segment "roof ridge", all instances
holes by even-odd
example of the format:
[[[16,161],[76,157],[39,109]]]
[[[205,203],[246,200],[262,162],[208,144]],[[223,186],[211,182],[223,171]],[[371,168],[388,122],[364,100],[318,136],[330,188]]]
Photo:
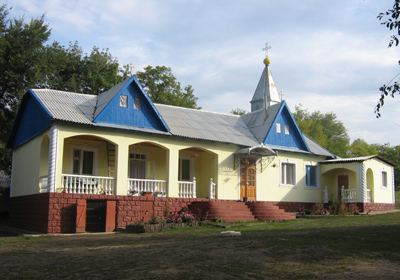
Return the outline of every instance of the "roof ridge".
[[[154,103],[154,105],[158,106],[171,107],[178,108],[184,110],[191,110],[204,113],[209,113],[221,115],[232,116],[239,117],[240,119],[240,115],[237,115],[229,113],[224,113],[209,111],[199,109],[183,107],[174,105],[163,104],[159,103]]]
[[[64,91],[65,90],[49,89],[30,89],[35,92],[38,91],[50,91],[63,93],[70,94],[80,95],[87,96],[91,96],[96,97],[99,95],[92,94],[80,93]]]

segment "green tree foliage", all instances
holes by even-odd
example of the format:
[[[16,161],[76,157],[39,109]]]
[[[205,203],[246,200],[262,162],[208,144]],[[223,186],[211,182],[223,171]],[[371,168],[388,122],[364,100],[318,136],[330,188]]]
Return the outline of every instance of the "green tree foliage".
[[[232,109],[230,112],[231,114],[238,115],[243,115],[247,113],[248,113],[245,109],[237,108],[236,109]]]
[[[396,190],[400,190],[400,145],[395,146],[391,146],[389,142],[385,144],[372,144],[372,145],[375,149],[377,152],[377,154],[391,161],[396,164],[398,165],[396,166],[395,167],[395,182]]]
[[[301,131],[322,146],[334,154],[341,157],[348,157],[348,151],[350,143],[350,139],[348,135],[347,130],[342,122],[338,120],[336,114],[332,113],[323,114],[318,111],[311,113],[309,113],[307,109],[303,109],[301,103],[299,106],[295,106],[295,111],[293,115]]]
[[[0,130],[0,169],[10,170],[11,152],[4,149],[5,145],[15,114],[16,109],[21,98],[26,90],[36,83],[39,74],[37,69],[41,62],[42,58],[43,45],[48,39],[50,35],[50,30],[47,24],[44,24],[44,16],[38,19],[33,19],[27,24],[23,17],[16,19],[8,19],[9,10],[5,4],[0,7],[0,67],[1,71],[0,80],[0,123],[2,124]]]
[[[357,157],[373,155],[377,155],[378,153],[374,145],[371,145],[362,139],[355,139],[350,146],[349,151],[349,156],[352,157]]]
[[[46,88],[92,94],[98,94],[112,87],[127,77],[130,69],[127,65],[121,69],[116,58],[112,57],[108,50],[101,50],[95,46],[90,54],[83,53],[82,49],[76,41],[67,48],[56,42],[50,45],[45,45],[49,38],[51,31],[44,21],[44,16],[38,19],[32,19],[28,24],[24,18],[8,19],[9,10],[5,4],[0,9],[0,67],[1,71],[0,80],[0,134],[0,169],[10,171],[11,152],[4,148],[20,101],[24,93],[31,88]]]
[[[196,105],[198,98],[193,93],[193,89],[191,85],[186,86],[182,91],[180,83],[176,81],[176,79],[171,72],[171,68],[164,66],[157,66],[153,68],[152,66],[146,66],[143,71],[137,71],[136,76],[151,100],[156,103],[172,105],[190,108],[202,109]]]
[[[396,33],[391,36],[388,46],[390,47],[394,46],[398,46],[400,41],[399,39],[400,33],[400,23],[399,19],[400,13],[400,0],[395,0],[394,3],[393,8],[388,10],[384,13],[380,13],[377,17],[381,22],[381,24],[386,26],[390,30],[392,30]],[[385,97],[388,96],[394,97],[396,93],[400,93],[400,84],[398,80],[394,80],[400,75],[398,75],[390,81],[387,85],[385,84],[380,87],[381,97],[375,108],[375,113],[377,117],[381,117],[380,110],[384,103]],[[400,61],[397,62],[400,64]]]
[[[107,49],[100,50],[96,45],[90,54],[84,53],[78,43],[70,44],[68,48],[61,46],[57,41],[52,44],[45,47],[44,52],[44,59],[41,70],[41,79],[36,87],[44,87],[54,89],[90,94],[98,94],[107,90],[128,77],[129,72],[120,68],[117,59],[112,56]]]

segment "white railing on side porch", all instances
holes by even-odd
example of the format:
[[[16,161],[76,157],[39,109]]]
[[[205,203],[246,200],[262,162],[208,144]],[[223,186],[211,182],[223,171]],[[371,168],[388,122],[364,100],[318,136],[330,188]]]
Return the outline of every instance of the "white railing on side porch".
[[[372,201],[371,189],[367,189],[367,202],[371,203]]]
[[[44,175],[39,178],[39,192],[41,193],[45,193],[49,192],[48,185],[48,175]]]
[[[179,187],[179,197],[182,198],[196,198],[196,179],[194,176],[192,182],[188,181],[178,181]]]
[[[216,194],[217,192],[216,187],[216,183],[213,182],[213,177],[212,179],[211,177],[209,186],[210,192],[209,198],[212,199],[216,199]]]
[[[61,188],[62,192],[68,193],[83,194],[98,194],[115,195],[115,179],[111,177],[88,176],[80,175],[76,175],[62,174],[62,184]]]
[[[349,203],[356,202],[356,189],[344,189],[344,186],[342,186],[342,199],[344,203]]]
[[[151,192],[157,196],[164,197],[166,197],[167,191],[167,181],[163,180],[140,179],[129,178],[128,181],[128,194],[130,195],[139,196],[143,194],[141,193],[147,192]]]

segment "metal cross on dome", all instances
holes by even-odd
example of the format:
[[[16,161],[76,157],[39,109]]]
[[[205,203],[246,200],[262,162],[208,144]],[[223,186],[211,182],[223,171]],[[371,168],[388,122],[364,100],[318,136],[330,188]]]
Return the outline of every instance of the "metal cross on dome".
[[[266,47],[261,50],[265,51],[265,57],[268,57],[268,50],[271,49],[271,45],[270,47],[268,43],[266,43],[265,46]]]

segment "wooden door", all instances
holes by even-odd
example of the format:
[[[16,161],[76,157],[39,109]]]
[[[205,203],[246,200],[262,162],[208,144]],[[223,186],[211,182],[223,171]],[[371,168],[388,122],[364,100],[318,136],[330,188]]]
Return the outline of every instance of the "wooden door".
[[[117,202],[115,201],[107,201],[106,208],[106,222],[105,231],[108,232],[113,232],[116,228],[116,206]]]
[[[76,227],[76,233],[81,233],[86,231],[86,209],[87,205],[86,200],[77,200],[77,204]]]
[[[240,164],[240,196],[241,200],[254,201],[256,200],[256,160],[254,159],[242,158]]]
[[[342,195],[341,190],[342,192],[342,186],[344,186],[344,189],[348,189],[349,187],[349,176],[347,175],[338,175],[338,183],[337,187],[338,191],[338,200],[342,201]]]

